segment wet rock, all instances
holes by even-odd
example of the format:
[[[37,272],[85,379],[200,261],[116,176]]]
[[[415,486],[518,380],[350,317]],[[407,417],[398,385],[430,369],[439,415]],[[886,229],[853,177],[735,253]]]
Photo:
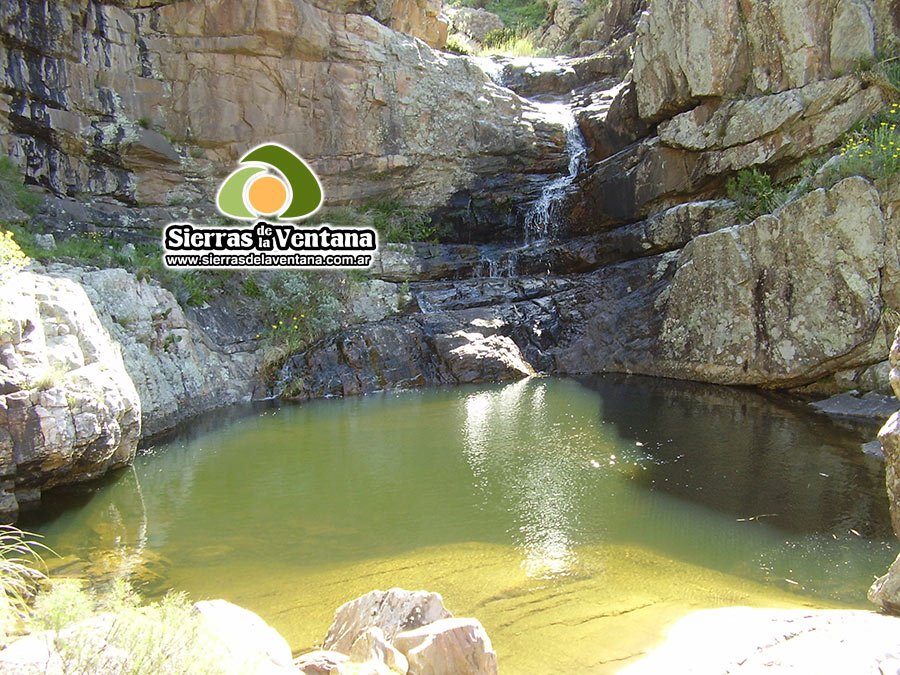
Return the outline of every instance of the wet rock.
[[[394,643],[399,650],[404,653],[409,661],[410,672],[425,675],[492,675],[498,672],[496,655],[484,628],[476,619],[464,618],[450,618],[439,620],[419,628],[399,633],[394,639]]]
[[[89,480],[132,461],[141,431],[141,403],[117,345],[110,339],[83,289],[71,281],[25,272],[8,272],[1,274],[6,295],[0,302],[0,479],[0,510],[5,518],[16,515],[17,501],[39,500],[41,490],[57,485]]]
[[[849,391],[811,404],[812,407],[823,413],[834,416],[867,419],[877,421],[885,421],[897,410],[897,400],[874,392],[862,394],[855,391]]]
[[[333,622],[323,643],[323,649],[349,653],[354,643],[371,627],[377,627],[382,631],[385,639],[392,642],[399,633],[433,623],[438,620],[452,617],[451,613],[444,607],[440,594],[423,591],[408,591],[397,587],[386,591],[373,591],[343,605],[337,609]]]
[[[274,671],[278,669],[290,670],[292,666],[292,655],[290,647],[283,637],[255,613],[224,600],[223,599],[197,602],[192,607],[202,618],[202,624],[207,631],[217,639],[227,656],[227,660],[232,664],[264,664]]]

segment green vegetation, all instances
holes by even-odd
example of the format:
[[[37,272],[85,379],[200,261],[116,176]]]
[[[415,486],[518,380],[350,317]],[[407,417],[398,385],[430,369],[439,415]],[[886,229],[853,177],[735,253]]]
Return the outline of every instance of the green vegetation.
[[[520,26],[507,27],[490,33],[485,37],[483,48],[479,55],[500,55],[516,57],[529,56],[541,56],[546,55],[545,50],[536,47],[528,29],[520,25]]]
[[[11,525],[0,525],[0,629],[0,638],[19,630],[28,616],[29,602],[34,595],[40,582],[47,577],[35,567],[42,562],[38,550],[44,547],[34,540],[35,535],[24,532]]]
[[[47,548],[34,540],[36,536],[9,525],[0,525],[0,636],[4,644],[16,636],[36,631],[49,631],[64,673],[89,673],[114,671],[118,673],[218,673],[233,665],[223,662],[223,651],[216,637],[205,628],[202,617],[196,612],[183,594],[169,594],[160,601],[141,606],[140,599],[127,582],[117,579],[102,593],[84,590],[81,582],[73,579],[50,580],[38,568],[44,565],[38,551]],[[253,673],[255,664],[245,664]]]
[[[194,610],[184,594],[170,594],[156,602],[140,607],[138,595],[124,582],[119,581],[105,594],[100,595],[86,591],[75,580],[63,580],[55,583],[37,598],[32,617],[32,625],[38,629],[53,631],[53,643],[67,673],[86,673],[114,671],[121,673],[212,673],[224,671],[215,637],[204,628],[202,617]]]
[[[830,188],[842,179],[852,176],[862,176],[872,180],[886,179],[900,172],[900,133],[897,128],[900,121],[900,103],[893,103],[870,119],[859,123],[844,136],[837,154],[829,158],[827,154],[804,161],[800,166],[799,177],[778,186],[769,175],[757,169],[744,169],[726,182],[727,196],[736,203],[741,220],[750,220],[763,214],[770,213],[791,199],[797,198],[815,187]]]
[[[865,123],[857,125],[845,137],[836,160],[824,168],[825,180],[826,184],[833,184],[850,175],[860,175],[875,180],[887,178],[900,171],[900,133],[897,128],[900,121],[900,104],[894,102],[884,111]]]
[[[404,243],[419,242],[438,243],[445,232],[440,228],[432,223],[431,217],[419,209],[405,205],[395,199],[385,199],[358,206],[346,206],[324,209],[308,222],[313,225],[326,223],[338,226],[374,227],[378,231],[381,242]]]
[[[549,14],[549,5],[542,0],[450,0],[449,5],[457,7],[481,8],[498,15],[507,27],[515,28],[522,27],[526,29],[534,29],[541,25],[547,18]]]
[[[727,197],[735,202],[738,210],[738,217],[743,220],[751,220],[763,214],[770,213],[780,206],[785,203],[790,193],[789,189],[776,186],[769,175],[755,168],[742,170],[734,177],[729,179],[726,184]]]
[[[22,173],[18,166],[14,164],[8,156],[0,156],[0,203],[9,199],[12,204],[30,216],[35,215],[42,201],[40,196],[32,192],[25,186]]]
[[[336,281],[337,273],[331,273],[327,278],[323,273],[289,270],[284,270],[274,274],[270,280],[260,289],[260,297],[268,326],[265,338],[267,344],[263,356],[262,373],[269,382],[274,379],[278,371],[290,355],[299,351],[339,325],[339,317],[343,304],[343,292],[348,282],[344,274]]]

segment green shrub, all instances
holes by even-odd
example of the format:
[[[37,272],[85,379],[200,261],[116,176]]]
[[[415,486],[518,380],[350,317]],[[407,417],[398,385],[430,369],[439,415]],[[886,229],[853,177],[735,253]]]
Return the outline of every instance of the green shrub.
[[[406,206],[395,200],[385,200],[373,203],[366,207],[365,212],[371,217],[373,225],[378,231],[382,242],[408,243],[413,242],[426,242],[437,243],[439,239],[437,228],[432,225],[430,217],[419,210]]]
[[[791,191],[787,188],[775,186],[769,175],[755,168],[742,170],[726,182],[726,195],[736,203],[738,217],[743,220],[751,220],[763,214],[772,212],[786,201]]]
[[[311,271],[283,270],[275,274],[270,282],[261,288],[262,301],[269,328],[265,337],[267,344],[263,356],[262,370],[264,377],[271,380],[289,356],[301,350],[326,333],[338,327],[342,304],[334,273],[325,274]]]
[[[254,671],[260,664],[233,664],[227,662],[224,647],[205,627],[201,616],[196,612],[183,594],[169,594],[159,601],[140,607],[137,597],[125,582],[117,582],[108,593],[100,595],[83,590],[76,581],[64,581],[52,584],[49,590],[38,596],[32,621],[36,628],[53,631],[53,646],[61,658],[63,673],[89,673],[112,672],[133,674],[156,673],[210,673]]]

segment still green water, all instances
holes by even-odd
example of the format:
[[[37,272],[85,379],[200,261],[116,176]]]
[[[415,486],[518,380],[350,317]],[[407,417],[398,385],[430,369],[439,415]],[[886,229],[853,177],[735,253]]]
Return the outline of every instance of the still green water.
[[[324,635],[336,606],[374,588],[413,587],[439,591],[456,616],[475,615],[485,624],[506,673],[612,672],[654,646],[672,621],[695,609],[737,604],[776,606],[865,606],[865,590],[893,559],[882,463],[860,452],[873,431],[843,427],[787,400],[753,392],[647,378],[606,376],[582,381],[536,378],[506,385],[433,389],[312,403],[204,418],[150,449],[132,467],[99,484],[50,494],[44,507],[23,521],[61,555],[56,572],[102,579],[127,574],[151,597],[174,587],[195,598],[223,597],[257,611],[287,637],[296,652],[312,648]]]

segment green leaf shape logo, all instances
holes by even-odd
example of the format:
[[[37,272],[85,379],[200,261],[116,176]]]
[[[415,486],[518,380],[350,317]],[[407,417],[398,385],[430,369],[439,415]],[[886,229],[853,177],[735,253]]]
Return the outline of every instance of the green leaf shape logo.
[[[225,179],[217,193],[217,206],[222,214],[238,220],[253,220],[261,216],[275,217],[279,220],[298,220],[314,214],[322,205],[323,193],[319,179],[303,159],[287,147],[274,143],[259,145],[243,156],[239,163],[249,165],[240,167]]]

